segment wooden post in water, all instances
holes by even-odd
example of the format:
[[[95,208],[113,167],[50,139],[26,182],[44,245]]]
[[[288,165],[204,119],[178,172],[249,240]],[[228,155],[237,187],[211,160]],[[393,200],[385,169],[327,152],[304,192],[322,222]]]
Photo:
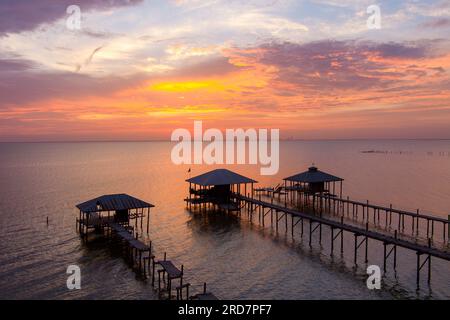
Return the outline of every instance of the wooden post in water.
[[[192,197],[192,191],[191,193],[192,185],[190,181],[189,184],[189,202],[188,200],[189,205],[188,207],[190,211],[191,209],[191,205],[192,201],[191,203]]]
[[[309,245],[311,248],[312,238],[312,220],[309,220]]]
[[[388,226],[388,211],[386,210],[384,210],[385,214],[385,228],[389,227]]]
[[[368,263],[368,236],[366,236],[365,239],[365,263]],[[367,221],[366,226],[366,231],[370,230],[369,229],[369,224]]]
[[[275,215],[276,213],[276,218],[275,216],[276,222],[276,231],[278,234],[278,221],[279,223],[278,214],[278,210],[276,210]]]
[[[263,208],[262,217],[262,226],[265,227],[265,215],[264,210]]]
[[[295,216],[291,215],[291,235],[293,239],[294,237],[294,217]],[[287,221],[287,216],[286,219]]]
[[[369,219],[369,211],[370,213],[369,206],[369,200],[366,200],[367,208],[366,213],[367,217],[366,215],[366,220],[368,223]]]
[[[156,259],[152,258],[152,286],[154,286],[155,280],[155,260]]]
[[[80,209],[79,212],[79,217],[78,226],[78,230],[80,233],[81,235],[82,221],[82,213]],[[450,220],[450,215],[449,218]]]
[[[335,227],[331,226],[331,251],[330,256],[333,256],[334,246],[334,228]]]
[[[413,218],[412,225],[413,223],[413,229],[412,227],[413,233],[415,229],[416,231],[416,237],[419,233],[419,209],[417,209],[416,214],[416,219]],[[414,224],[414,220],[416,221],[415,226]]]
[[[394,245],[394,270],[396,270],[397,260],[397,245]],[[395,239],[397,239],[397,231],[396,229],[394,235]]]
[[[319,222],[319,244],[321,244],[322,236],[322,223]]]
[[[86,222],[85,231],[86,229],[85,234],[85,238],[86,242],[88,239],[89,223],[89,214],[90,213],[86,214]]]
[[[340,230],[341,234],[341,245],[340,243],[341,255],[343,252],[343,247],[344,237],[343,239],[344,235],[344,230],[342,229]],[[345,218],[341,217],[341,225],[345,224],[344,223],[344,219]]]
[[[428,255],[428,284],[432,283],[431,282],[431,255]],[[432,248],[431,247],[431,240],[429,237],[428,242],[428,247]]]
[[[347,218],[349,215],[349,204],[350,206],[349,201],[349,196],[347,196]]]
[[[262,206],[260,205],[258,209],[259,222],[261,222],[261,212]],[[259,192],[259,200],[261,203],[261,192]]]
[[[449,223],[447,225],[447,230],[448,234],[447,239],[449,245],[450,243],[450,215],[448,215],[448,219]]]
[[[365,222],[365,206],[366,205],[362,204],[362,208],[363,212],[362,211],[363,217],[363,222]]]
[[[150,212],[150,208],[147,208],[147,235],[149,232],[149,226]]]
[[[134,212],[135,216],[135,228],[137,231],[138,223],[138,213],[136,208],[135,210],[135,214]]]
[[[390,204],[389,219],[389,226],[391,226],[392,222],[392,204]]]
[[[419,288],[420,278],[420,252],[417,251],[416,253],[417,257],[416,274],[416,282],[417,288]]]

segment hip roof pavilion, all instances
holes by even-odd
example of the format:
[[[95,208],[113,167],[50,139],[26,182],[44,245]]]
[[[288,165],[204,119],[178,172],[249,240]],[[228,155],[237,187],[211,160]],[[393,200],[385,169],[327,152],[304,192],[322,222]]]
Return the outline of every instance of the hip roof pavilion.
[[[141,200],[131,196],[127,194],[113,194],[109,195],[104,195],[87,201],[75,206],[81,211],[87,213],[94,212],[111,211],[115,211],[137,209],[149,208],[154,207],[154,205]]]
[[[342,181],[345,179],[330,174],[322,171],[318,170],[318,168],[314,166],[312,166],[307,171],[288,177],[283,179],[283,180],[295,182],[310,183],[331,182],[335,182]]]
[[[258,182],[254,180],[241,175],[226,169],[216,169],[211,171],[210,171],[200,175],[186,180],[187,182],[205,187],[208,186],[231,185],[253,183]]]

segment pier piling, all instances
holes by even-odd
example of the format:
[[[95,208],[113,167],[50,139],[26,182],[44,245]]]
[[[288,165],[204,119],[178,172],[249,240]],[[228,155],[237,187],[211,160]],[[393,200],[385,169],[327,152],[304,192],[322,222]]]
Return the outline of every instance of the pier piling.
[[[354,265],[358,266],[358,251],[364,244],[364,261],[367,265],[369,261],[369,241],[374,240],[381,242],[383,246],[383,268],[385,273],[387,270],[387,264],[388,258],[392,257],[393,261],[393,269],[396,270],[397,262],[397,247],[401,247],[405,249],[415,251],[418,257],[417,278],[417,283],[420,283],[420,272],[425,265],[428,264],[428,280],[430,283],[431,277],[431,256],[450,261],[450,252],[436,248],[432,246],[433,228],[433,218],[424,218],[429,222],[430,228],[429,237],[427,245],[399,237],[399,231],[395,229],[393,235],[387,235],[371,229],[368,221],[369,207],[364,202],[365,212],[365,220],[364,228],[344,223],[344,216],[341,215],[339,221],[332,220],[325,217],[303,212],[295,209],[274,204],[273,201],[268,202],[250,197],[242,196],[235,194],[232,196],[248,204],[261,207],[263,213],[262,218],[263,222],[266,209],[267,213],[275,211],[275,217],[271,217],[271,226],[274,225],[278,233],[278,222],[283,218],[287,221],[289,215],[291,215],[291,236],[295,237],[295,228],[299,222],[301,226],[300,236],[303,237],[303,222],[305,218],[308,222],[309,226],[309,232],[308,245],[312,247],[313,234],[317,231],[319,232],[319,245],[322,237],[321,230],[323,225],[329,226],[331,231],[330,250],[330,255],[333,255],[335,246],[334,241],[340,236],[340,249],[342,255],[344,248],[344,232],[352,233],[354,236]],[[408,214],[398,213],[399,230],[403,229],[403,217]],[[391,218],[390,214],[396,211],[390,207],[384,210],[389,215],[388,224]],[[420,260],[422,255],[427,256],[424,261]],[[417,215],[415,212],[412,217],[417,221]],[[374,212],[376,216],[379,212],[378,207]],[[418,228],[416,223],[415,230]],[[289,229],[286,227],[286,233]],[[356,211],[357,205],[354,206]]]

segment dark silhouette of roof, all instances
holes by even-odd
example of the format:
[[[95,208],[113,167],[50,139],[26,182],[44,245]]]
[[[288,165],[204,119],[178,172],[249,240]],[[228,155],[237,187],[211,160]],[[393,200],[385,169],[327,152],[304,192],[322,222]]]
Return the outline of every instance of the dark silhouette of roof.
[[[141,200],[126,194],[114,194],[110,195],[104,195],[76,205],[77,208],[84,212],[111,211],[122,210],[137,209],[154,207],[154,205]]]
[[[289,177],[282,179],[284,180],[298,182],[309,183],[326,182],[343,181],[344,179],[338,177],[324,172],[317,169],[317,167],[313,166],[306,171]]]
[[[239,184],[252,183],[258,182],[254,180],[241,175],[226,169],[215,169],[217,170],[210,171],[195,177],[185,180],[188,182],[195,184],[204,186],[225,185]]]

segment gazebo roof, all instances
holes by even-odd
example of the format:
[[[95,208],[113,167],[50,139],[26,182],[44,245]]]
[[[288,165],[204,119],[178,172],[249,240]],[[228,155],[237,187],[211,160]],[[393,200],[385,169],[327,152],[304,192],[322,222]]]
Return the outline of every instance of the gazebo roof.
[[[186,180],[188,182],[199,185],[204,186],[227,185],[238,184],[254,183],[258,182],[254,180],[241,175],[226,169],[216,169]]]
[[[282,179],[288,181],[308,183],[328,182],[343,181],[344,179],[338,177],[324,172],[317,169],[317,167],[312,166],[306,171],[289,177]]]
[[[147,208],[154,207],[154,205],[141,200],[126,194],[112,194],[110,195],[104,195],[87,201],[80,204],[76,205],[77,208],[85,213],[103,211],[108,211],[125,210]]]

